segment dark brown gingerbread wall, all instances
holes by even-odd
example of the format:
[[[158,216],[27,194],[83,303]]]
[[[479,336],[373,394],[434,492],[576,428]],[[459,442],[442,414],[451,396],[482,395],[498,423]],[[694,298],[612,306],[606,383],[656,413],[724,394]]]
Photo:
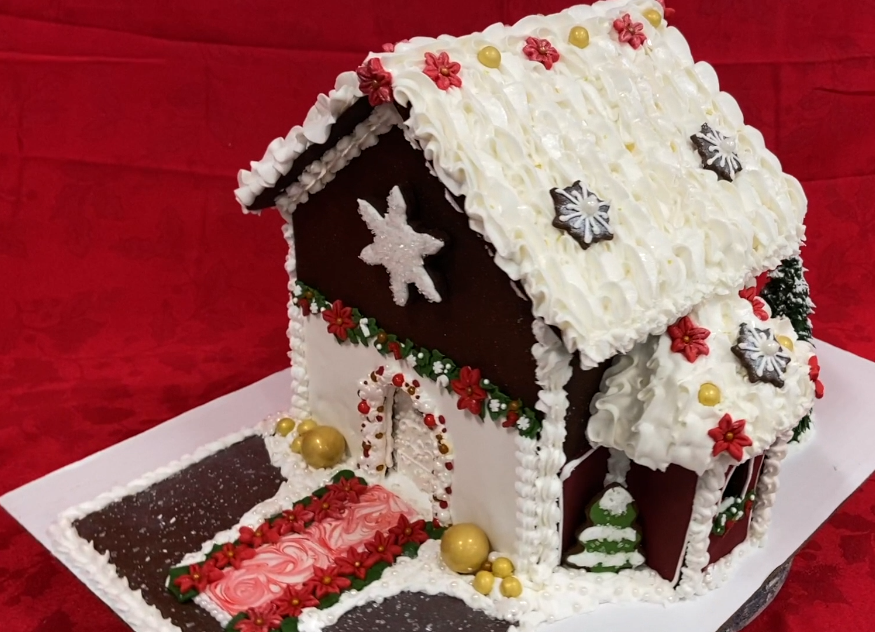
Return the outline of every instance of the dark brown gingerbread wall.
[[[507,276],[494,264],[481,237],[469,228],[467,216],[456,211],[446,199],[444,186],[428,172],[423,154],[412,148],[400,129],[393,129],[336,175],[335,179],[293,214],[299,279],[324,293],[331,300],[339,299],[375,319],[386,330],[428,348],[435,348],[462,364],[480,368],[484,376],[503,387],[509,395],[522,398],[530,407],[536,402],[535,363],[530,350],[535,341],[531,328],[532,317],[530,302],[514,293]],[[358,255],[374,239],[358,213],[358,198],[364,199],[381,211],[386,211],[386,197],[395,184],[401,187],[407,202],[409,223],[416,229],[446,240],[441,252],[425,261],[443,301],[431,304],[412,287],[407,305],[401,308],[393,302],[386,268],[364,264]]]

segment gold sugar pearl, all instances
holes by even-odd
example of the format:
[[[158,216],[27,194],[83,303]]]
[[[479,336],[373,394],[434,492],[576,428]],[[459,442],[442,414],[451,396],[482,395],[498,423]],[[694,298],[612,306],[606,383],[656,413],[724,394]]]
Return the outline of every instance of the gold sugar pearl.
[[[489,68],[493,68],[494,69],[499,67],[501,63],[501,53],[495,46],[485,46],[478,52],[477,57],[478,61],[483,65]]]
[[[780,345],[788,350],[793,352],[794,346],[793,340],[790,337],[782,335],[778,335],[776,338]]]
[[[722,395],[719,387],[712,383],[705,383],[700,386],[698,393],[698,401],[705,406],[716,406],[722,399]]]
[[[651,25],[655,27],[659,27],[662,21],[662,17],[661,13],[657,10],[653,8],[650,8],[643,11],[643,15],[648,21]]]
[[[581,26],[575,26],[570,30],[568,40],[570,44],[581,49],[586,48],[590,42],[590,37],[587,29]]]

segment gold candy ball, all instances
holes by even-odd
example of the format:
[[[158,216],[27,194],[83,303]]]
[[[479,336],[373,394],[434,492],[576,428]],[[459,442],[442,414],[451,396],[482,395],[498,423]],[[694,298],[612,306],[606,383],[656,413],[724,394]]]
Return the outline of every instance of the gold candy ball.
[[[511,560],[505,557],[496,558],[492,563],[492,571],[496,578],[505,578],[511,576],[514,570],[514,566]]]
[[[585,48],[589,45],[590,41],[588,30],[581,26],[575,26],[570,30],[568,39],[569,43],[581,49]]]
[[[298,424],[298,435],[303,435],[309,432],[318,426],[317,422],[312,419],[306,419]]]
[[[306,463],[310,466],[316,468],[326,468],[334,466],[343,459],[346,449],[346,443],[344,437],[336,428],[329,426],[317,426],[302,436],[301,453]]]
[[[294,430],[296,423],[292,418],[284,417],[278,421],[275,427],[275,433],[279,435],[284,437]]]
[[[722,396],[719,387],[712,383],[703,383],[700,387],[698,393],[698,401],[705,406],[714,406],[721,402]]]
[[[793,341],[790,337],[782,335],[778,335],[776,338],[780,345],[788,350],[792,351],[794,349],[794,345]]]
[[[485,595],[489,595],[494,587],[495,577],[490,571],[482,570],[477,572],[474,578],[473,587],[478,593]]]
[[[485,46],[478,52],[477,57],[478,61],[483,65],[489,68],[498,68],[501,63],[501,53],[495,46]]]
[[[513,598],[519,597],[523,591],[522,585],[519,579],[512,575],[502,579],[500,586],[500,592],[504,597]]]
[[[456,573],[469,574],[479,570],[488,557],[490,550],[490,546],[488,538],[483,530],[475,524],[467,523],[450,526],[441,537],[441,555],[445,564]]]
[[[297,435],[290,444],[290,448],[293,453],[300,454],[302,449],[303,435]]]
[[[650,22],[652,26],[657,27],[661,24],[662,20],[662,16],[659,11],[653,8],[650,8],[643,11],[643,16]]]

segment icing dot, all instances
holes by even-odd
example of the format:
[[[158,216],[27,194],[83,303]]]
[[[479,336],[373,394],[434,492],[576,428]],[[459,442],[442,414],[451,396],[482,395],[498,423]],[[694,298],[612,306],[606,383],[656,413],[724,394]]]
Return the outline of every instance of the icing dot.
[[[780,350],[780,344],[776,340],[772,339],[768,339],[761,345],[761,350],[765,355],[772,356],[776,355]]]

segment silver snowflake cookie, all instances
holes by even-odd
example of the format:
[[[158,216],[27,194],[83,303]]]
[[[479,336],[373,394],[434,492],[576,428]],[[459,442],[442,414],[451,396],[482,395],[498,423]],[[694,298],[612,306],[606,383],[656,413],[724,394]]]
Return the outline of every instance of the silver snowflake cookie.
[[[768,382],[779,388],[784,385],[784,375],[791,358],[785,349],[780,344],[770,329],[761,329],[742,324],[740,327],[738,340],[731,350],[739,359],[747,372],[749,381],[753,383],[760,382]]]
[[[555,188],[550,190],[556,215],[552,222],[553,226],[568,233],[584,250],[596,243],[613,239],[613,231],[611,227],[609,214],[610,204],[602,200],[592,192],[582,186],[580,181],[576,181],[571,186],[564,188]]]
[[[706,123],[701,126],[700,131],[690,137],[702,160],[703,168],[710,170],[717,174],[718,178],[723,180],[732,181],[738,172],[742,171],[742,166],[737,154],[737,145],[734,137],[727,136],[713,129]]]

